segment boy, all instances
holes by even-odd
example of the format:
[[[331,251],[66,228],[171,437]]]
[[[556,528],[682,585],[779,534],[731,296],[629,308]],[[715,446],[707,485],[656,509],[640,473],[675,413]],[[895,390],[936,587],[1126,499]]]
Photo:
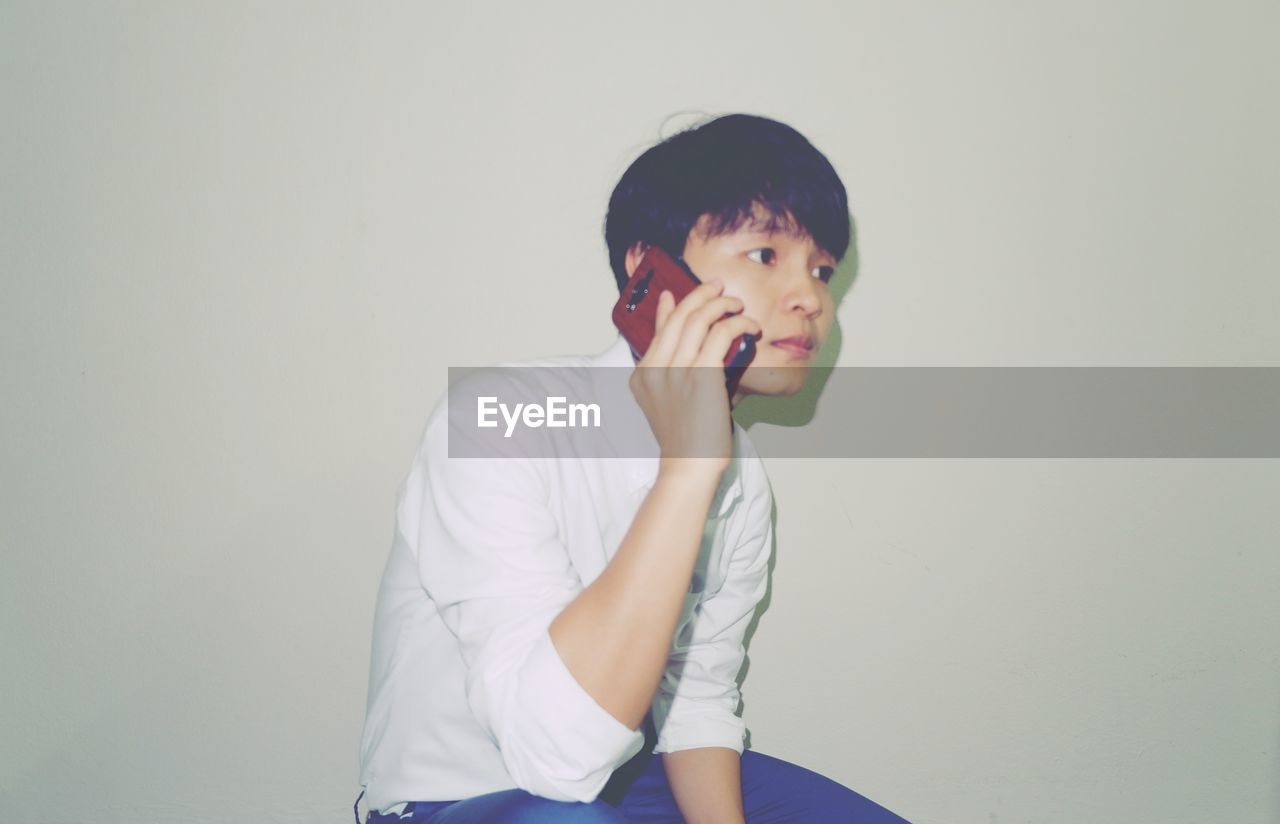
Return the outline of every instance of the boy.
[[[772,541],[771,495],[762,464],[741,427],[733,427],[725,408],[748,394],[782,395],[798,391],[834,320],[828,282],[850,243],[845,187],[823,155],[789,126],[760,117],[730,114],[674,136],[644,152],[623,175],[610,200],[604,231],[612,270],[621,289],[651,244],[682,257],[703,283],[678,304],[662,291],[653,343],[638,361],[622,338],[598,357],[543,360],[540,365],[628,368],[632,418],[648,423],[657,456],[652,461],[450,461],[447,408],[437,407],[399,501],[396,536],[379,593],[361,766],[371,822],[674,822],[813,821],[902,822],[900,818],[827,778],[744,748],[736,679],[744,658],[743,635],[765,588]],[[757,354],[729,398],[720,367],[732,341],[743,333],[757,336]]]

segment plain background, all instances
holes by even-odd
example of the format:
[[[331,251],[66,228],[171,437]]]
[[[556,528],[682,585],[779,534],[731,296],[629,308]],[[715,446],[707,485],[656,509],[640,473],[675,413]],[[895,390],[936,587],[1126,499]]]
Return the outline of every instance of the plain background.
[[[615,179],[644,147],[704,114],[751,111],[791,122],[829,156],[850,189],[861,263],[827,361],[845,365],[1280,366],[1278,7],[1274,2],[803,2],[452,4],[13,2],[0,3],[1,407],[0,816],[39,822],[347,822],[355,792],[374,593],[390,540],[395,493],[449,366],[604,349],[614,338],[607,314],[615,293],[600,234],[604,206]],[[779,527],[770,603],[751,646],[744,708],[755,748],[831,775],[920,824],[1275,822],[1280,815],[1280,466],[1274,461],[770,461]]]

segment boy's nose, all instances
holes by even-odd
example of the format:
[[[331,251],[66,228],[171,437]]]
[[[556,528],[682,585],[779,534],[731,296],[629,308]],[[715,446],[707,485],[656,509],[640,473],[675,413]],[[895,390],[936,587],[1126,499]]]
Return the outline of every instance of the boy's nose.
[[[822,295],[821,291],[823,287],[818,280],[806,272],[792,280],[794,284],[788,292],[785,298],[785,308],[789,311],[801,311],[810,319],[818,317],[822,311]]]

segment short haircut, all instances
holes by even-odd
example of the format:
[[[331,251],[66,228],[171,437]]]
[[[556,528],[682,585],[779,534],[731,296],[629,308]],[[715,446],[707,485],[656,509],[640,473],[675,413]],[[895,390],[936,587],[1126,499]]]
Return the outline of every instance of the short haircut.
[[[676,257],[682,253],[691,230],[704,215],[710,216],[706,228],[710,237],[733,232],[763,211],[767,218],[764,229],[807,234],[838,261],[844,257],[850,243],[850,220],[845,187],[826,157],[795,129],[778,121],[747,114],[729,114],[678,133],[647,149],[626,169],[610,198],[603,228],[611,267],[621,291],[628,279],[625,267],[626,252],[637,243],[659,246]]]

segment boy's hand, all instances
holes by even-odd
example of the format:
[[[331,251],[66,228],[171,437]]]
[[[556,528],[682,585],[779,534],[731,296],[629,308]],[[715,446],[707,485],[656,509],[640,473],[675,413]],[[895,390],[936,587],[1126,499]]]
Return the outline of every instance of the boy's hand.
[[[730,463],[732,450],[729,400],[723,372],[724,360],[733,341],[742,334],[761,334],[760,324],[741,314],[744,305],[738,298],[722,295],[723,287],[717,280],[700,284],[677,306],[671,293],[663,289],[658,298],[655,335],[644,357],[640,360],[630,380],[631,389],[648,420],[661,448],[662,469],[722,473]]]

